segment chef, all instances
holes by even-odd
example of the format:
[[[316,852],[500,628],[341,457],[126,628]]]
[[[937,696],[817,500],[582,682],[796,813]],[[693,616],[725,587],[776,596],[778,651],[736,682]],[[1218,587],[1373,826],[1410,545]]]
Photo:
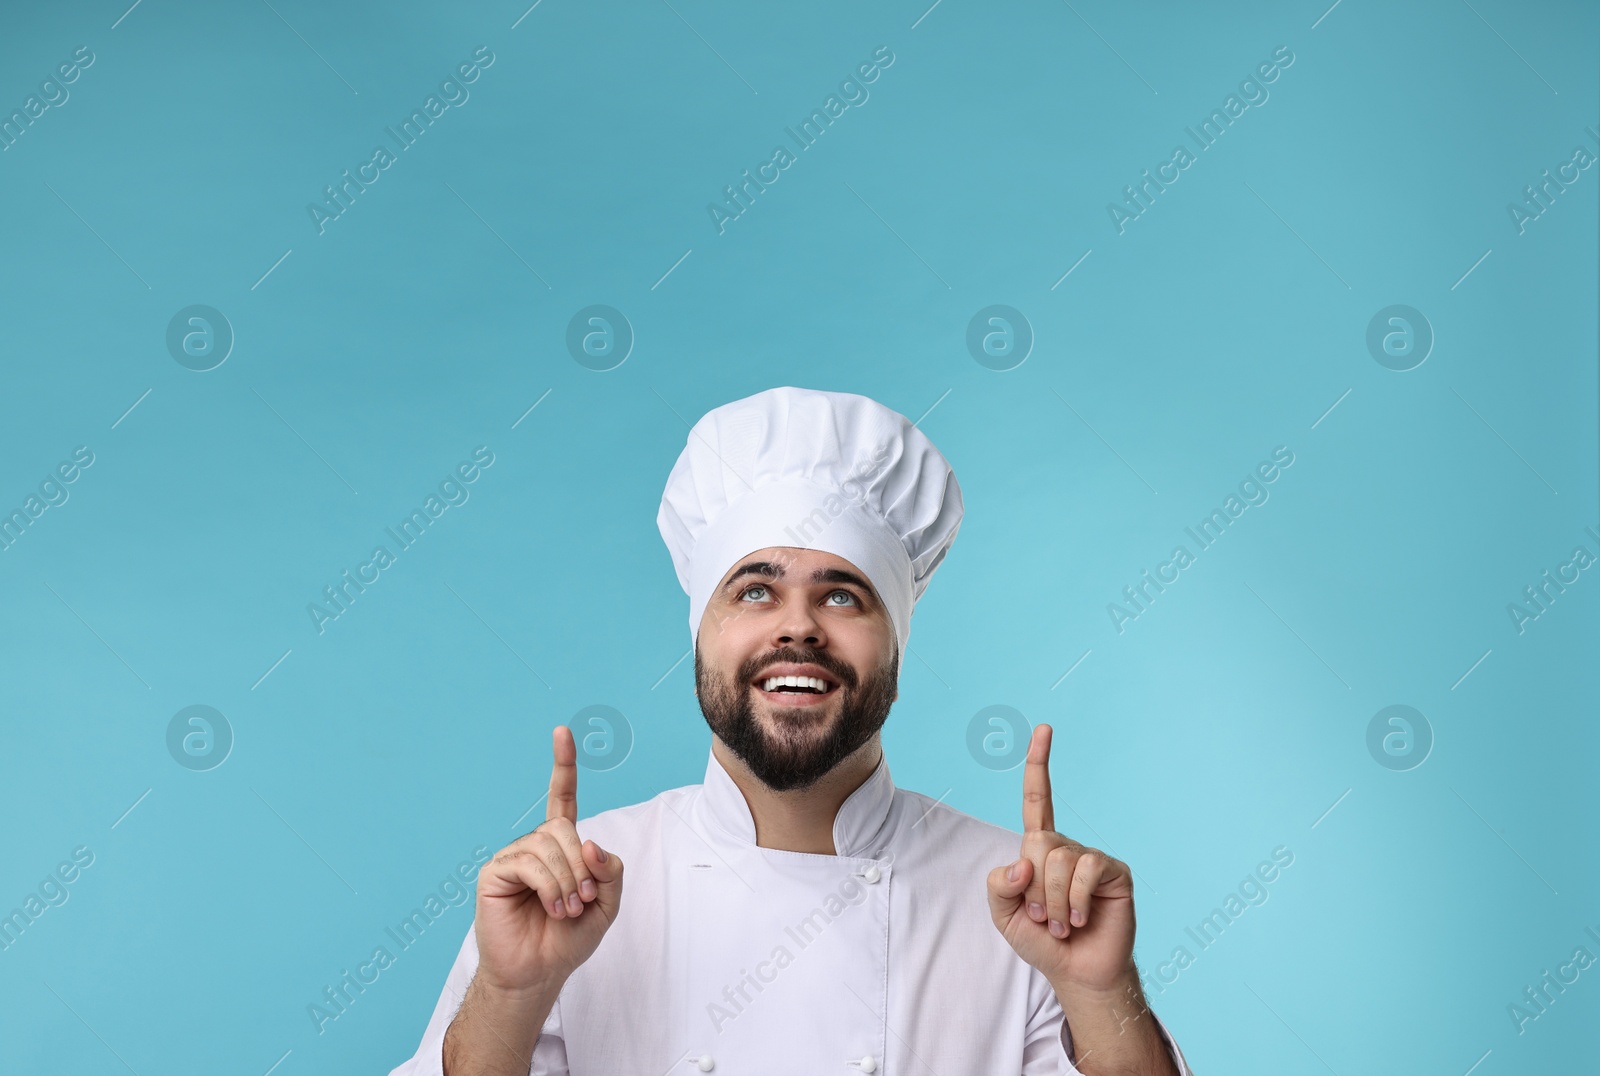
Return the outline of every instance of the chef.
[[[1136,919],[1128,864],[1055,831],[1048,768],[1051,727],[1034,728],[1022,774],[1022,832],[1002,828],[894,784],[880,742],[908,641],[912,609],[953,542],[964,512],[960,490],[946,458],[903,416],[862,395],[782,386],[713,409],[696,423],[667,481],[657,522],[689,600],[696,697],[713,736],[703,781],[586,818],[578,812],[576,748],[570,728],[555,728],[546,821],[496,854],[477,876],[476,913],[415,1055],[393,1072],[413,1076],[679,1076],[712,1071],[727,1076],[973,1076],[1117,1073],[1192,1076],[1173,1038],[1145,1002],[1132,956]]]

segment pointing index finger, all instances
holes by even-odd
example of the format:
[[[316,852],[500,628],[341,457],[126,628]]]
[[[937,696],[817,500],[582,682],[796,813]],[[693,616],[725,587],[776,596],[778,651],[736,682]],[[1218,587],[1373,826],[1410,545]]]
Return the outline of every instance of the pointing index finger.
[[[546,821],[563,816],[575,824],[579,818],[576,803],[577,780],[576,749],[571,729],[560,724],[552,731],[553,759],[547,805]]]
[[[1027,753],[1023,781],[1023,825],[1025,831],[1040,830],[1054,830],[1053,804],[1048,766],[1052,732],[1051,725],[1042,724],[1034,728]]]

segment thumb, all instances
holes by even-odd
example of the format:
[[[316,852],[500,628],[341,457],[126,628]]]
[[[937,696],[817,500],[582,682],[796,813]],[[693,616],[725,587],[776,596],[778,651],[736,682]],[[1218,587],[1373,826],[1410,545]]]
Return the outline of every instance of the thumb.
[[[614,921],[620,905],[624,866],[620,856],[607,852],[591,839],[583,847],[584,860],[596,882],[597,890],[596,902],[609,920]]]
[[[1032,862],[1023,856],[1011,864],[997,867],[989,873],[987,888],[989,905],[997,925],[1003,925],[1021,904],[1021,897],[1032,879]]]

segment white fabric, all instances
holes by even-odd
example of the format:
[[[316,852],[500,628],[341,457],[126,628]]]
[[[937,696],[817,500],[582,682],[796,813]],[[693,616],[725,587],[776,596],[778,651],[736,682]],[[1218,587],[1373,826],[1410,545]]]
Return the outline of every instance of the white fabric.
[[[578,822],[579,835],[619,854],[626,864],[620,914],[591,958],[568,979],[542,1031],[529,1072],[535,1076],[690,1076],[707,1057],[719,1076],[784,1073],[896,1076],[1077,1076],[1068,1056],[1070,1033],[1048,980],[1018,957],[993,925],[985,897],[988,871],[1017,857],[1022,836],[893,785],[886,759],[841,807],[834,824],[835,856],[759,848],[744,795],[712,754],[702,784],[670,789],[645,802],[604,812]],[[470,927],[415,1055],[390,1076],[441,1076],[443,1036],[478,965],[475,937]],[[1151,1012],[1181,1076],[1193,1076],[1169,1031]]]
[[[948,462],[918,428],[902,415],[863,395],[784,386],[713,408],[694,425],[666,483],[657,519],[680,583],[690,599],[689,622],[693,640],[712,592],[730,568],[753,551],[773,546],[809,548],[841,556],[863,572],[884,600],[904,654],[913,608],[954,539],[963,514],[961,492]]]

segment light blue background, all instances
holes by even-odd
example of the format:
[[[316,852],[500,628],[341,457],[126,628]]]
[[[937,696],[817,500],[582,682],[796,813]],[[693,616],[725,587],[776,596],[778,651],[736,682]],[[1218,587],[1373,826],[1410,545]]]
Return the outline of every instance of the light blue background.
[[[383,1073],[413,1052],[472,914],[453,907],[322,1034],[306,1010],[477,847],[499,848],[542,817],[551,728],[593,703],[617,707],[635,736],[625,763],[579,779],[585,816],[702,779],[710,736],[693,700],[686,605],[653,522],[663,482],[693,420],[715,405],[782,383],[866,393],[918,421],[956,468],[968,509],[958,540],[920,606],[885,746],[896,782],[1015,829],[1021,771],[991,772],[966,753],[967,723],[995,703],[1054,726],[1058,828],[1129,861],[1138,875],[1138,959],[1148,973],[1184,944],[1196,961],[1150,999],[1200,1073],[1575,1072],[1600,1049],[1600,966],[1519,1031],[1507,1007],[1581,945],[1600,956],[1600,878],[1595,848],[1600,570],[1590,569],[1519,635],[1506,607],[1597,529],[1596,168],[1519,235],[1506,206],[1597,135],[1597,9],[1578,3],[1247,4],[827,3],[786,10],[702,2],[409,5],[119,2],[0,14],[0,113],[16,109],[81,44],[96,60],[0,158],[4,205],[0,511],[12,512],[81,444],[96,460],[0,559],[4,832],[0,911],[18,906],[70,849],[87,844],[95,862],[0,958],[0,1069],[34,1073]],[[423,538],[320,635],[306,609],[481,444],[496,460]],[[1295,461],[1226,535],[1120,634],[1106,609],[1281,444]],[[832,128],[720,235],[706,209],[883,44],[896,59]],[[307,210],[483,44],[496,56],[469,92],[320,235]],[[1254,107],[1120,235],[1106,211],[1283,44],[1295,57]],[[622,310],[637,338],[624,364],[598,373],[567,353],[568,319],[597,302]],[[967,321],[991,303],[1021,310],[1037,338],[1024,364],[998,373],[967,353]],[[1397,373],[1367,353],[1367,322],[1393,303],[1418,308],[1437,336],[1426,363]],[[197,374],[167,352],[167,323],[192,303],[218,308],[237,336],[224,364]],[[194,773],[167,753],[167,722],[196,702],[222,711],[236,739],[224,764]],[[1367,753],[1367,722],[1395,702],[1425,714],[1436,741],[1420,767],[1395,773]],[[1185,935],[1279,844],[1295,862],[1209,950]]]

